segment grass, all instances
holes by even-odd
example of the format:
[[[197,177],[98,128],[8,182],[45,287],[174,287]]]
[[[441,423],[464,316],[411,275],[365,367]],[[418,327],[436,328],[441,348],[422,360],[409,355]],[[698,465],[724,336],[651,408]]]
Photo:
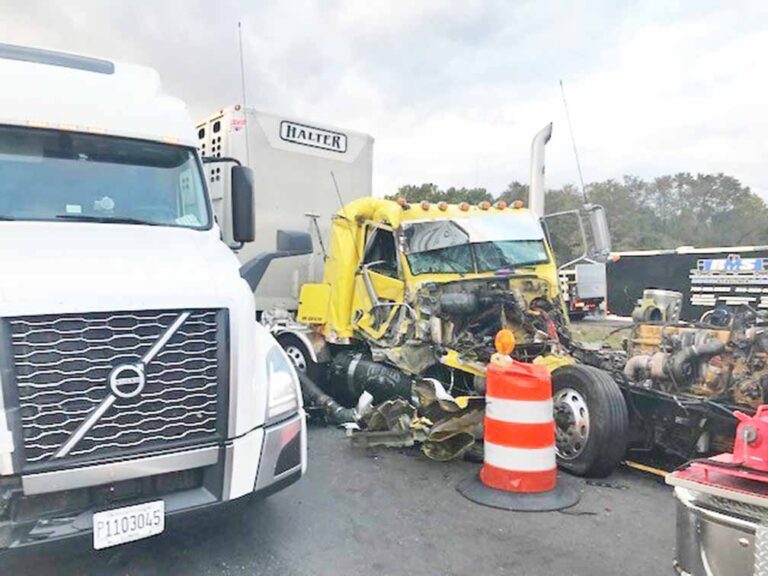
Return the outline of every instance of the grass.
[[[607,344],[614,348],[620,348],[622,341],[629,333],[629,329],[616,331],[622,324],[612,323],[605,323],[598,321],[588,321],[584,322],[573,322],[571,325],[571,332],[575,340],[585,344],[596,345]]]

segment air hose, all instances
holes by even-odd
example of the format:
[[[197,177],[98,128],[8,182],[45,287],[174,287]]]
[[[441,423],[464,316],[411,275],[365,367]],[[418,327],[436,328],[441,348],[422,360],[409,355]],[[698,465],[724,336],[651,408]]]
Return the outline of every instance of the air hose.
[[[328,421],[334,424],[341,424],[355,422],[359,419],[355,409],[343,407],[330,396],[321,390],[317,384],[303,372],[297,371],[303,395],[310,402],[314,405],[322,408]]]

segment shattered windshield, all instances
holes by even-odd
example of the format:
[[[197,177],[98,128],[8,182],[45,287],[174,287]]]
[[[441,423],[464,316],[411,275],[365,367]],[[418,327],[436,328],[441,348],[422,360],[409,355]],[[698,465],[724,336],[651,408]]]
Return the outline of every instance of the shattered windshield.
[[[404,223],[402,227],[406,256],[413,275],[429,273],[469,273],[490,272],[546,262],[548,258],[541,228],[536,219],[526,212],[474,218]]]

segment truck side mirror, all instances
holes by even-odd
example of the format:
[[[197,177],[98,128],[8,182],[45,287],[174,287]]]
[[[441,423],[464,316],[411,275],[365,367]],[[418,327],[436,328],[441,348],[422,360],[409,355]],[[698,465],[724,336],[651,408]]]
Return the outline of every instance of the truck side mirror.
[[[240,275],[248,284],[252,291],[256,290],[270,263],[276,259],[303,255],[312,253],[313,249],[311,234],[301,231],[278,230],[276,238],[276,252],[264,252],[257,255],[251,260],[242,265],[240,269]]]
[[[588,212],[593,242],[596,256],[601,257],[607,257],[610,253],[612,249],[611,238],[605,210],[603,206],[595,204],[587,204],[584,208]]]
[[[238,165],[231,168],[231,190],[232,224],[233,239],[237,242],[244,243],[253,241],[255,237],[254,208],[253,172],[250,168]]]
[[[580,261],[588,259],[588,243],[581,211],[573,209],[548,214],[541,218],[543,228],[552,249],[555,254],[559,269],[567,268]],[[559,224],[553,223],[556,218]]]
[[[277,251],[295,256],[300,255],[309,254],[313,252],[313,247],[312,238],[309,233],[300,231],[277,230]]]

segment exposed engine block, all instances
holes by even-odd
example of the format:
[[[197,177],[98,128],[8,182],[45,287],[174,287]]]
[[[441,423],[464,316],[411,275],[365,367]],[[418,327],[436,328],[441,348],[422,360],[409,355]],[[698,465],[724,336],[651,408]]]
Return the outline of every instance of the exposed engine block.
[[[517,353],[533,357],[540,354],[549,346],[558,344],[569,337],[560,306],[551,300],[547,283],[537,278],[501,278],[462,281],[424,286],[418,295],[416,307],[419,312],[420,320],[417,330],[416,339],[455,350],[465,357],[486,363],[494,351],[493,342],[496,333],[502,328],[512,329],[517,338]]]
[[[704,322],[693,325],[679,324],[638,323],[633,327],[631,337],[626,341],[627,359],[623,372],[626,378],[633,384],[673,394],[689,394],[727,403],[755,407],[766,401],[768,397],[768,330],[761,315],[751,310],[734,314],[728,313],[727,321],[720,318],[717,326]]]

